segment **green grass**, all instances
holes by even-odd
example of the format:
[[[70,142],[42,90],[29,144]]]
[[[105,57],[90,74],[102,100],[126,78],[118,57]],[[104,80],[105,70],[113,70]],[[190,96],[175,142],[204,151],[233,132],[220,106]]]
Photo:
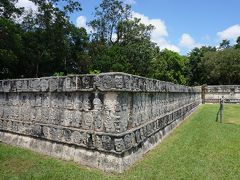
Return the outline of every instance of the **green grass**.
[[[125,173],[118,175],[104,173],[95,169],[91,169],[77,165],[72,162],[66,162],[38,154],[25,149],[17,148],[2,144],[0,144],[0,179],[89,179],[240,179],[240,105],[226,105],[224,111],[224,123],[222,124],[215,121],[219,106],[207,104],[202,106],[186,121],[179,127],[159,145],[154,149],[148,153],[139,161]]]

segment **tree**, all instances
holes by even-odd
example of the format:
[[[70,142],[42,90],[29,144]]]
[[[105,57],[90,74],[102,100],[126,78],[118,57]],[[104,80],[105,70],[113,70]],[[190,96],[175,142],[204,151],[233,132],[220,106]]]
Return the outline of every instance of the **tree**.
[[[0,3],[0,17],[2,18],[9,19],[13,19],[20,16],[22,13],[23,12],[23,8],[18,8],[14,5],[16,4],[18,0],[1,0]]]
[[[236,41],[235,49],[236,47],[237,49],[240,48],[240,36],[239,36]]]
[[[206,83],[206,73],[204,68],[202,64],[202,59],[205,53],[209,52],[213,52],[217,50],[215,49],[217,48],[208,46],[209,47],[204,46],[200,48],[195,48],[189,53],[187,57],[186,68],[186,74],[189,86],[190,85],[201,85],[205,83]]]
[[[17,0],[2,0],[0,3],[0,42],[0,65],[1,78],[32,77],[36,77],[53,75],[56,72],[64,72],[64,74],[75,73],[85,73],[89,71],[90,61],[88,54],[89,39],[85,29],[75,27],[69,20],[69,15],[75,11],[81,10],[81,6],[79,2],[74,0],[50,0],[46,1],[38,0],[31,0],[38,8],[37,12],[29,11],[25,11],[24,16],[22,14],[24,8],[16,8],[16,4]],[[17,22],[12,20],[17,16],[24,20]]]
[[[104,72],[111,71],[120,71],[140,75],[148,75],[149,71],[149,65],[153,55],[155,44],[151,42],[150,38],[153,27],[152,25],[145,25],[140,22],[140,19],[131,19],[131,7],[128,5],[124,5],[122,1],[114,0],[113,1],[107,0],[103,0],[103,2],[96,8],[95,19],[89,23],[93,29],[92,40],[92,44],[90,53],[93,60],[93,69],[97,69]]]
[[[100,41],[104,43],[111,44],[115,43],[113,42],[117,42],[120,37],[120,35],[118,31],[117,33],[117,28],[121,22],[127,21],[131,16],[131,7],[128,5],[124,5],[122,1],[116,0],[103,0],[101,4],[95,9],[95,19],[93,20],[89,23],[93,29],[93,33],[92,36],[95,41]]]
[[[226,39],[222,40],[222,41],[219,46],[219,49],[221,50],[232,47],[230,45],[230,41]]]
[[[202,60],[203,61],[203,65],[206,70],[206,74],[207,78],[206,80],[208,84],[239,84],[240,82],[240,49],[229,48],[221,51],[211,52],[209,52],[205,54]]]
[[[165,49],[165,50],[158,52],[157,53],[156,57],[152,60],[151,65],[151,77],[157,79],[165,81],[168,81],[179,84],[186,84],[186,79],[184,75],[184,72],[185,58],[177,53],[170,50]]]
[[[22,54],[23,49],[22,44],[22,37],[23,33],[20,27],[15,24],[14,22],[9,19],[4,18],[0,18],[0,78],[9,78],[17,76],[19,71],[18,65],[19,63],[19,58]]]

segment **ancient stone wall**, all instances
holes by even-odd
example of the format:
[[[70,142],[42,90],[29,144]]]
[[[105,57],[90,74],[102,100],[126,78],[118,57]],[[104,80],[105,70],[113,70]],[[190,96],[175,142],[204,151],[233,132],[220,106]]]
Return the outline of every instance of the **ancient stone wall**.
[[[172,129],[176,126],[201,103],[201,88],[183,86],[174,84],[122,73],[108,73],[97,75],[87,75],[63,77],[53,77],[28,79],[6,80],[0,81],[0,141],[7,143],[24,147],[53,156],[69,160],[73,160],[82,164],[108,171],[122,172],[130,166],[146,152],[159,142]]]
[[[204,94],[204,98],[203,96],[204,102],[209,103],[218,103],[220,102],[220,98],[224,96],[225,102],[226,103],[240,103],[240,85],[218,85],[214,86],[204,86],[203,92]]]

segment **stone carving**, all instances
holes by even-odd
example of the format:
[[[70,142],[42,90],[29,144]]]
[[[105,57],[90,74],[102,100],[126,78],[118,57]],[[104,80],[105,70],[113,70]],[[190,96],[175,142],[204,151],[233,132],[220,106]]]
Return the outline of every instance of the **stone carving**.
[[[133,143],[133,138],[132,134],[127,134],[126,136],[125,134],[124,140],[125,148],[128,149],[132,147]]]
[[[102,77],[102,84],[105,89],[109,89],[112,88],[112,80],[111,76],[105,75]]]
[[[154,141],[162,135],[159,132],[166,128],[166,126],[172,127],[177,119],[181,119],[201,102],[200,92],[194,88],[185,87],[131,75],[119,73],[109,73],[109,74],[57,77],[15,80],[7,81],[9,80],[0,81],[0,141],[1,139],[1,132],[12,133],[21,136],[26,136],[50,143],[57,143],[58,146],[68,146],[72,148],[84,148],[84,152],[92,151],[87,155],[94,154],[97,150],[101,155],[98,157],[103,158],[102,152],[107,159],[109,154],[117,154],[114,158],[122,158],[132,154],[141,148],[154,137]],[[240,90],[235,89],[233,95],[237,94]],[[111,163],[115,164],[115,160]]]
[[[3,118],[4,111],[2,106],[0,106],[0,118]]]
[[[36,111],[38,111],[34,108],[31,108],[30,113],[30,120],[32,121],[36,121],[37,116],[36,115]],[[14,117],[15,117],[19,116],[16,114],[15,115],[16,111],[15,109],[14,113]],[[16,119],[17,118],[15,118],[15,119]]]
[[[32,82],[32,91],[36,92],[40,91],[40,79],[34,79],[30,82]]]
[[[95,88],[98,87],[102,86],[101,85],[101,78],[98,76],[94,76],[93,80],[93,84]]]
[[[128,90],[132,89],[131,88],[131,81],[130,76],[124,76],[125,88]]]
[[[16,88],[18,92],[21,92],[22,90],[22,81],[18,80],[16,82]]]
[[[41,111],[41,116],[39,120],[42,122],[43,122],[47,123],[49,118],[49,109],[47,108],[42,108]]]
[[[121,76],[115,76],[115,84],[116,88],[122,89],[123,87],[123,77]]]
[[[43,126],[42,131],[45,138],[49,139],[51,134],[51,128],[46,126]]]
[[[136,142],[139,143],[140,143],[142,139],[141,136],[140,130],[136,130],[138,131],[135,131]]]
[[[59,111],[60,110],[51,108],[50,110],[49,108],[49,121],[52,125],[53,124],[59,125]]]
[[[84,76],[82,79],[82,85],[84,89],[89,89],[90,87],[90,82],[91,84],[90,79],[90,77],[88,76]]]
[[[115,131],[114,122],[115,117],[112,111],[108,110],[106,110],[105,112],[105,116],[104,125],[107,133],[108,132],[113,132]]]
[[[18,132],[18,122],[13,121],[12,124],[12,131],[14,132]]]
[[[85,111],[89,111],[91,108],[91,106],[89,98],[89,94],[85,94],[83,98],[83,110]]]
[[[25,92],[28,90],[28,81],[24,80],[22,82],[22,91]]]
[[[94,109],[95,110],[101,110],[102,106],[102,104],[101,100],[97,97],[95,97],[93,101]]]
[[[95,147],[98,149],[102,149],[103,147],[102,143],[102,139],[101,136],[96,135],[95,143]],[[0,123],[1,123],[1,122],[0,121]]]
[[[94,113],[93,111],[93,116],[95,124],[95,130],[99,131],[102,130],[103,124],[103,118],[101,112],[97,111],[95,111]]]
[[[9,81],[3,81],[2,86],[4,92],[10,92],[11,88],[11,82]]]
[[[58,79],[56,78],[51,78],[50,81],[50,91],[52,92],[57,91],[58,87]]]
[[[112,150],[113,146],[112,140],[110,136],[102,136],[102,145],[103,149],[108,150],[108,151]]]
[[[82,116],[82,112],[80,111],[75,111],[74,117],[72,121],[72,126],[75,127],[81,127],[82,125],[82,121],[83,117]]]
[[[73,109],[74,107],[72,94],[68,93],[70,94],[65,94],[65,108],[69,109]]]
[[[32,132],[34,136],[36,136],[41,137],[43,133],[42,128],[40,125],[34,125],[32,129]]]
[[[85,133],[77,131],[73,131],[71,134],[71,141],[76,144],[81,145],[82,145],[86,146],[88,142],[88,135]]]
[[[70,142],[71,141],[71,137],[72,133],[71,130],[67,129],[65,129],[64,132],[64,138],[66,142]]]
[[[74,143],[79,144],[81,143],[81,136],[83,136],[79,133],[81,132],[75,131],[72,133],[72,138],[71,138]]]
[[[64,83],[64,87],[66,88],[63,88],[67,91],[71,90],[71,78],[67,77],[66,79],[65,77]]]
[[[74,105],[76,110],[82,110],[83,106],[83,98],[80,94],[78,95],[77,93]]]
[[[66,126],[71,126],[74,118],[74,112],[70,110],[65,110],[64,113],[63,119],[61,119],[61,125]]]
[[[47,95],[45,95],[41,97],[42,103],[42,107],[50,107],[50,97]]]
[[[83,127],[86,129],[93,129],[93,116],[91,112],[84,112],[83,116],[84,122]]]
[[[37,94],[35,97],[35,106],[37,107],[41,107],[42,106],[42,102],[41,95]]]
[[[49,86],[49,81],[46,79],[41,79],[40,85],[41,87],[41,91],[43,91],[43,92],[48,90]]]
[[[115,139],[115,143],[116,151],[118,152],[122,152],[124,149],[124,143],[123,139]]]

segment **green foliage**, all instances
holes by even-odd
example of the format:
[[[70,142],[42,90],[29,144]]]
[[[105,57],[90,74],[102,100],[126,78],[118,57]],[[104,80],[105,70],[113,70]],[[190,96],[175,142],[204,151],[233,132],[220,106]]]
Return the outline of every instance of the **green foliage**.
[[[239,36],[236,41],[236,43],[235,48],[239,49],[240,47],[240,36]]]
[[[184,57],[179,55],[178,53],[166,49],[162,51],[156,54],[158,55],[152,60],[151,65],[151,77],[165,81],[169,81],[175,83],[182,84],[186,84],[186,79],[184,75],[184,71],[185,59]]]
[[[90,52],[93,60],[93,69],[99,69],[103,72],[115,71],[147,76],[150,68],[149,65],[152,58],[155,46],[150,40],[151,32],[153,28],[151,25],[147,26],[141,23],[140,24],[140,19],[130,19],[131,15],[130,6],[124,5],[121,1],[113,0],[115,1],[104,0],[96,9],[95,18],[90,24],[95,32],[92,35],[92,44]],[[115,39],[112,37],[116,36]]]
[[[238,66],[240,43],[240,36],[237,40],[235,45],[231,46],[229,40],[223,40],[217,50],[215,47],[203,47],[194,49],[185,57],[168,50],[160,50],[161,47],[157,47],[155,43],[151,42],[151,33],[155,26],[142,24],[140,19],[134,18],[132,16],[131,6],[127,5],[120,0],[102,0],[100,4],[95,10],[95,15],[93,20],[89,24],[93,30],[89,35],[85,28],[78,28],[70,22],[69,18],[71,13],[81,10],[81,6],[78,0],[50,0],[46,1],[38,0],[30,0],[38,6],[38,12],[26,11],[22,8],[15,7],[17,0],[2,0],[0,3],[0,79],[10,78],[31,77],[51,76],[56,72],[61,72],[65,74],[76,74],[106,72],[113,71],[129,73],[171,82],[190,85],[216,84],[239,83],[239,73]],[[20,22],[15,21],[16,18],[22,18]]]
[[[102,72],[99,70],[90,70],[89,73],[92,74],[100,74]]]
[[[117,32],[117,28],[121,22],[123,22],[129,19],[131,15],[131,10],[129,5],[124,5],[122,1],[116,0],[103,0],[99,6],[95,9],[95,19],[93,20],[89,23],[93,29],[93,35],[92,33],[93,38],[95,41],[99,41],[105,43],[113,44],[114,42],[119,40],[119,35],[121,35]],[[114,35],[118,35],[117,36],[116,40],[114,40]]]
[[[206,47],[204,46],[200,48],[194,48],[189,54],[187,58],[186,67],[186,73],[189,85],[201,85],[209,82],[206,81],[206,79],[207,73],[204,66],[202,64],[202,59],[206,52],[215,52],[217,48],[213,47]]]
[[[221,50],[226,49],[232,47],[230,45],[230,41],[226,39],[222,40],[222,41],[219,46],[220,51]]]
[[[1,17],[9,20],[9,19],[13,19],[20,16],[22,14],[23,10],[23,8],[18,8],[14,5],[16,4],[18,0],[1,0],[0,3],[0,15]]]
[[[206,81],[210,84],[240,84],[240,49],[229,48],[221,51],[213,52],[209,52],[205,54],[202,60],[203,62],[203,67],[205,68],[206,72],[205,72],[207,77]]]
[[[61,76],[65,76],[65,73],[63,72],[56,72],[52,75],[54,76],[58,76],[57,77]]]
[[[4,18],[0,18],[0,79],[4,78],[8,78],[14,76],[14,75],[19,73],[20,70],[18,65],[23,52],[22,37],[23,33],[20,27],[14,24],[10,19]]]

